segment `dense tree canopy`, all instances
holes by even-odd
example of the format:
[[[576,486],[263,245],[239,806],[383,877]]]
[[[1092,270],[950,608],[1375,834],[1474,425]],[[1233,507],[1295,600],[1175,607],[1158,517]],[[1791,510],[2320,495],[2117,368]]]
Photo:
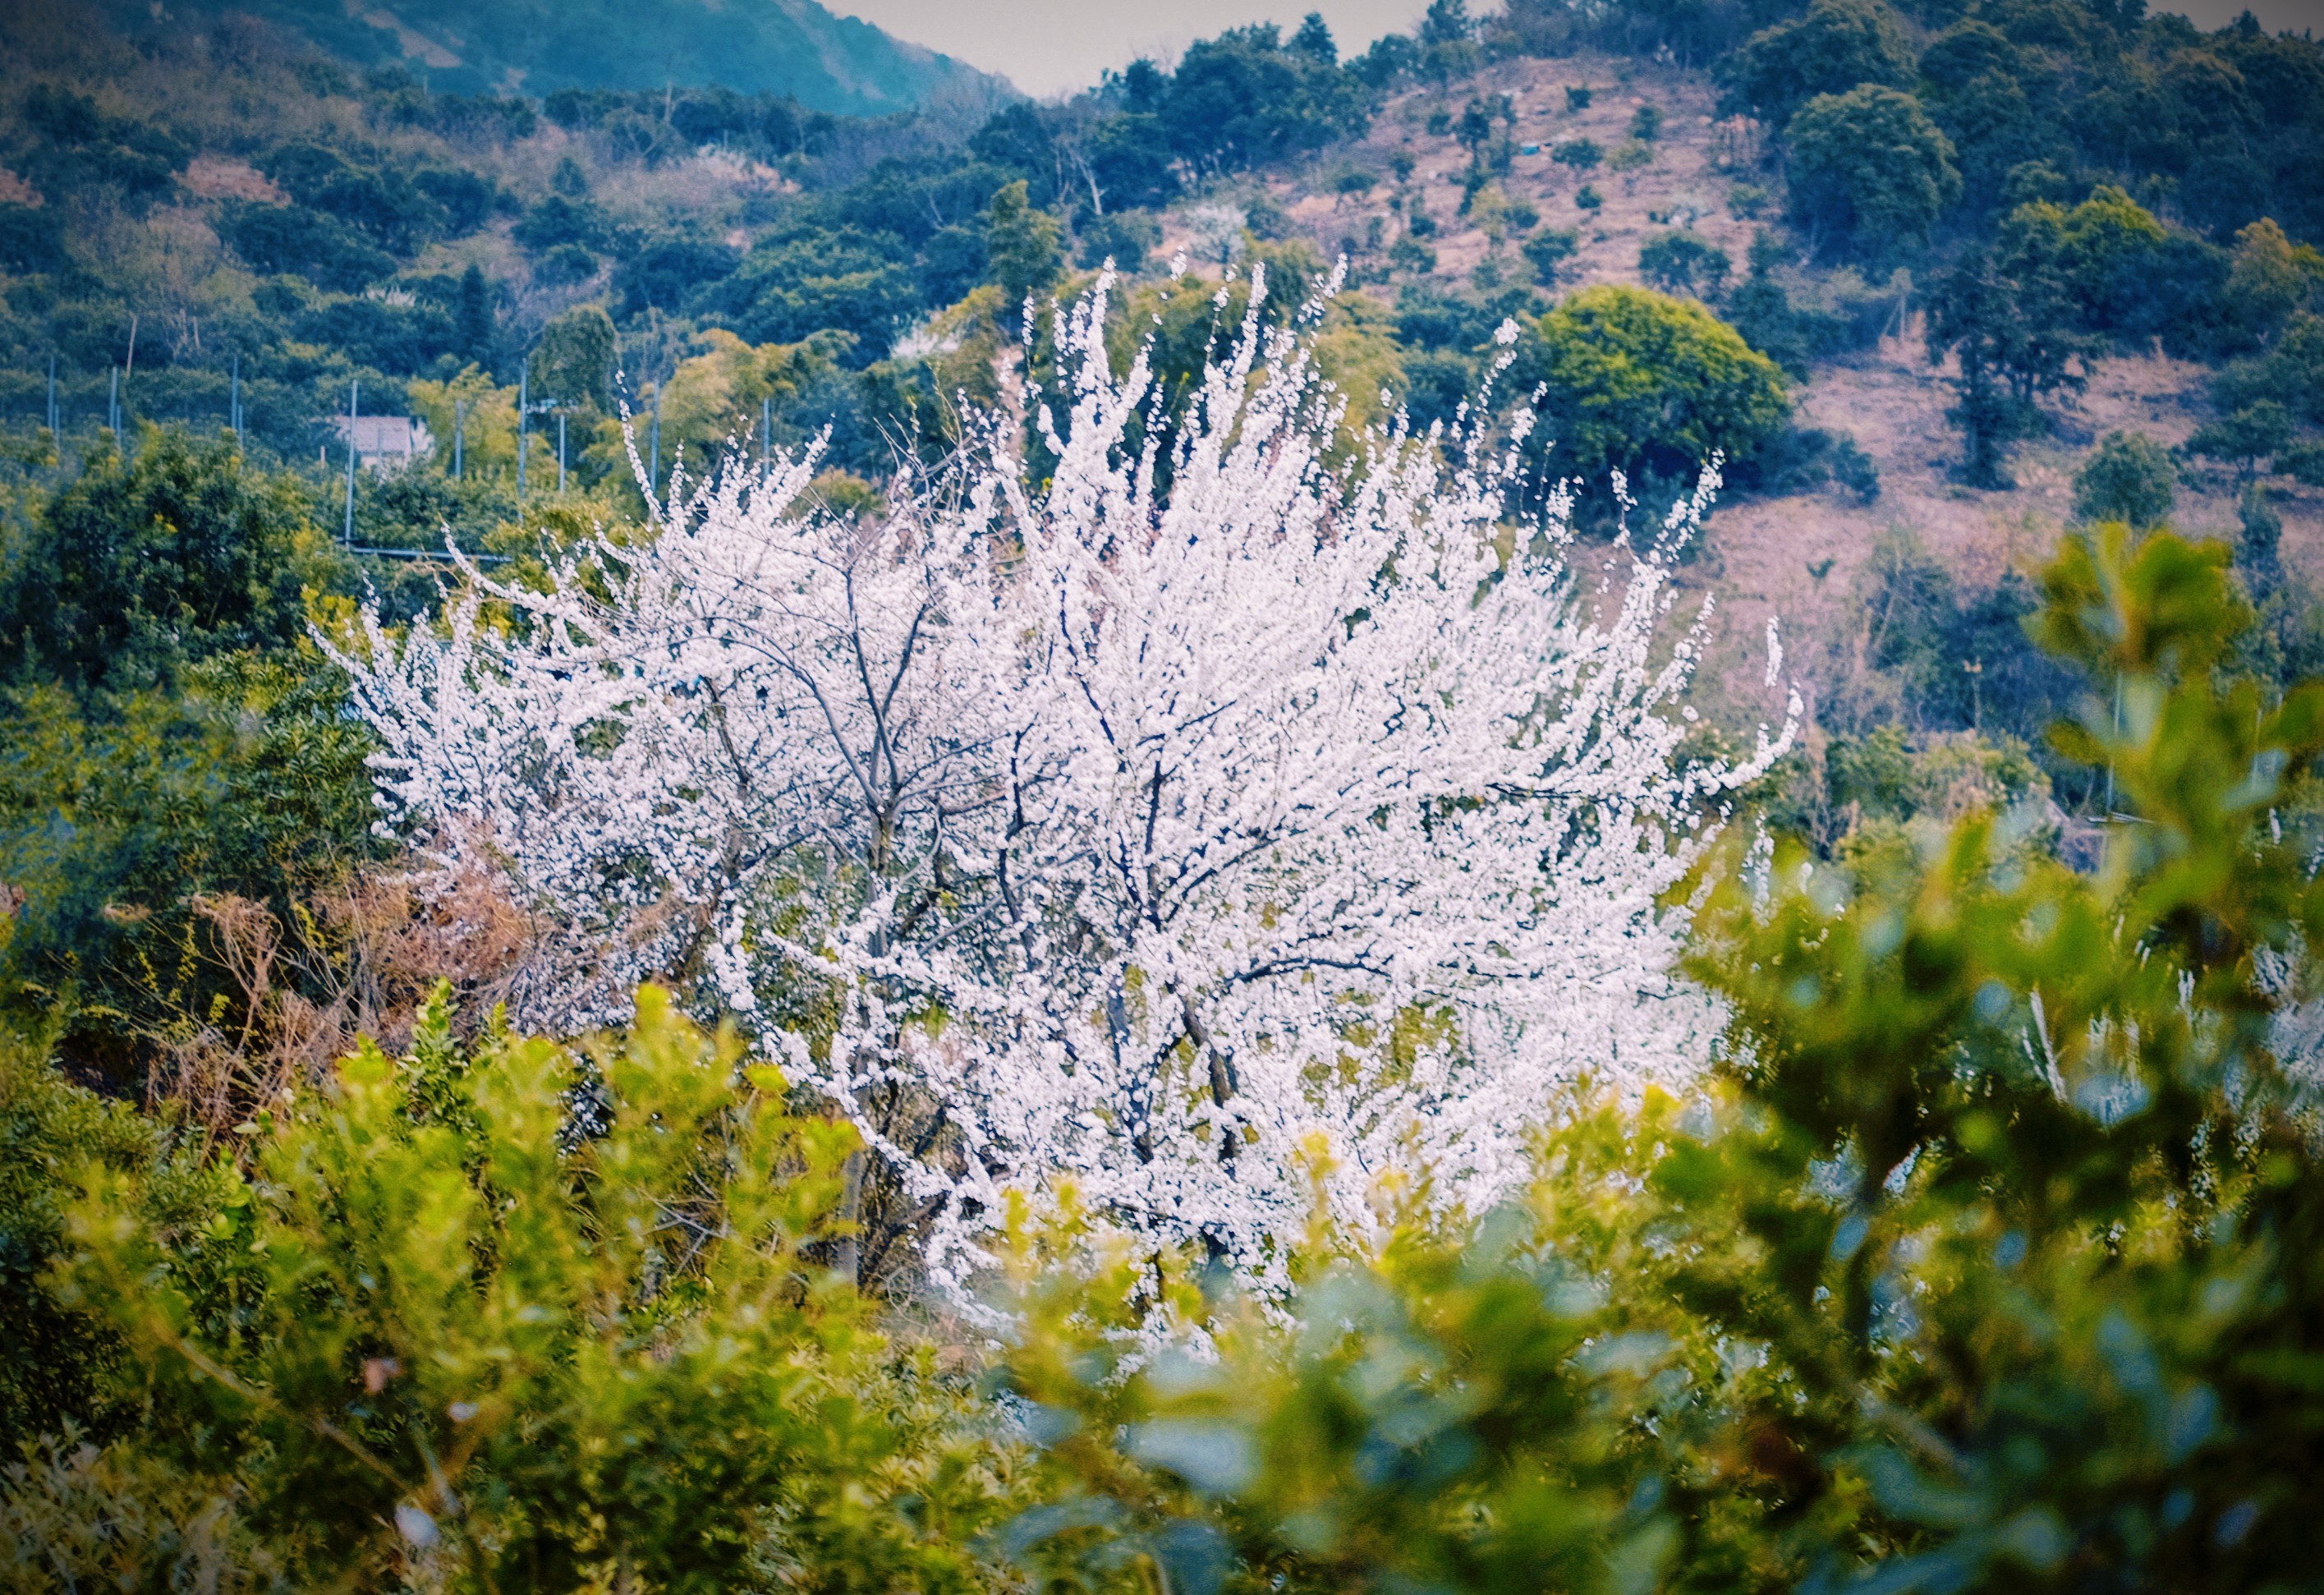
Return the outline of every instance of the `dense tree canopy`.
[[[1761,31],[1720,65],[1729,108],[1748,110],[1773,126],[1784,127],[1800,108],[1817,97],[1846,94],[1864,85],[1899,88],[1912,86],[1915,63],[1899,20],[1884,0],[1813,0],[1803,14]]]
[[[9,550],[0,572],[0,670],[14,682],[54,678],[78,688],[121,690],[173,684],[187,664],[217,651],[290,647],[305,632],[304,586],[325,582],[332,556],[299,486],[289,478],[248,474],[229,442],[197,446],[166,434],[128,459],[100,454],[83,475],[61,487],[32,518],[31,534]]]
[[[1921,243],[1961,190],[1952,145],[1909,93],[1867,84],[1840,94],[1810,98],[1786,125],[1793,216],[1801,225],[1867,255],[1892,260]]]
[[[1538,323],[1540,376],[1548,384],[1543,429],[1553,440],[1552,466],[1593,484],[1615,467],[1633,475],[1683,473],[1717,453],[1733,460],[1747,456],[1784,421],[1790,410],[1780,370],[1698,304],[1639,289],[1606,285],[1579,290]]]
[[[365,742],[306,639],[309,594],[345,588],[347,570],[315,526],[305,486],[288,475],[252,472],[228,441],[198,447],[163,434],[126,461],[104,454],[35,507],[0,574],[0,871],[14,903],[0,941],[0,1008],[53,1011],[99,1065],[119,1066],[132,1031],[209,993],[171,962],[202,893],[226,890],[271,898],[311,887],[340,860],[366,847]]]

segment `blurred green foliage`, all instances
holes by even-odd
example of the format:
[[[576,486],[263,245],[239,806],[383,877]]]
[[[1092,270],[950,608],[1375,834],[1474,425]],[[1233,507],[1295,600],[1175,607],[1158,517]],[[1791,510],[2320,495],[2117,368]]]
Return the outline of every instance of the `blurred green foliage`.
[[[852,1131],[788,1110],[772,1068],[738,1069],[738,1046],[697,1034],[648,987],[624,1040],[586,1056],[490,1031],[471,1049],[452,1041],[448,1000],[439,994],[401,1060],[368,1050],[343,1063],[330,1089],[249,1126],[240,1162],[213,1162],[203,1185],[171,1197],[144,1164],[59,1140],[68,1238],[49,1282],[56,1302],[120,1341],[137,1418],[104,1442],[124,1495],[157,1474],[179,1482],[159,1506],[208,1490],[210,1558],[244,1582],[304,1588],[961,1589],[976,1583],[964,1547],[1007,1500],[1009,1454],[958,1424],[967,1387],[938,1368],[933,1349],[888,1341],[811,1252],[829,1243]],[[104,1563],[53,1529],[43,1543],[17,1543],[13,1587],[70,1584]],[[78,1499],[38,1454],[11,1477],[15,1510],[69,1514]],[[568,1130],[575,1088],[589,1094],[587,1133]],[[138,1575],[166,1580],[171,1559],[157,1555]]]

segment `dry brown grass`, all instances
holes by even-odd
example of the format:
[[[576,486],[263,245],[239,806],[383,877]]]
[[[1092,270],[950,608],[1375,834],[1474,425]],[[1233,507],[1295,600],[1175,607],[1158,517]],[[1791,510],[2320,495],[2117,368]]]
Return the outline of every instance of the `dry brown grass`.
[[[627,969],[620,955],[598,960],[521,908],[501,874],[487,866],[445,866],[419,859],[357,874],[281,917],[264,903],[225,893],[197,897],[193,954],[224,990],[208,1007],[148,1028],[147,1105],[168,1111],[213,1141],[231,1144],[254,1130],[259,1115],[327,1081],[337,1063],[367,1038],[392,1056],[410,1049],[420,1009],[441,983],[451,987],[460,1029],[473,1036],[507,1002],[521,1030],[525,990],[556,988],[565,994],[604,981],[607,963]],[[892,1302],[919,1297],[917,1250],[936,1207],[907,1193],[883,1162],[861,1155],[850,1164],[848,1207],[860,1228],[832,1258]],[[967,1152],[934,1099],[890,1083],[861,1104],[891,1139],[959,1166]],[[634,916],[625,929],[623,952],[676,944],[682,965],[712,918],[662,903]],[[683,986],[688,973],[683,966],[656,973]],[[613,1012],[628,993],[600,992]]]
[[[1703,558],[1682,574],[1682,585],[1698,593],[1717,592],[1722,611],[1702,681],[1709,693],[1757,658],[1767,616],[1776,614],[1793,639],[1811,702],[1864,685],[1858,639],[1866,622],[1854,597],[1857,574],[1877,536],[1892,527],[1911,530],[1967,588],[1987,586],[2012,568],[2031,573],[2049,558],[2070,512],[2073,474],[2098,438],[2113,429],[2142,430],[2170,445],[2181,442],[2209,414],[2207,368],[2156,354],[2104,358],[2094,364],[2086,393],[2053,407],[2053,432],[2017,447],[2009,466],[2015,485],[2000,493],[1969,489],[1956,479],[1961,437],[1945,418],[1952,395],[1925,359],[1918,322],[1859,357],[1821,368],[1794,394],[1802,422],[1852,436],[1880,469],[1882,494],[1869,506],[1835,492],[1729,501],[1714,513]],[[2324,493],[2278,482],[2273,502],[2284,522],[2281,554],[2289,566],[2312,577],[2324,574]],[[2223,473],[2181,482],[2173,522],[2185,534],[2234,541],[2240,531],[2234,485]]]
[[[290,198],[278,185],[245,161],[206,154],[195,157],[178,179],[179,184],[189,193],[205,199],[234,198],[274,205],[288,205]]]
[[[1456,116],[1470,97],[1509,96],[1518,115],[1513,142],[1539,145],[1539,153],[1517,156],[1499,185],[1506,196],[1535,204],[1545,226],[1576,230],[1580,249],[1560,272],[1561,286],[1635,281],[1638,248],[1674,215],[1692,216],[1696,233],[1729,252],[1739,275],[1756,221],[1732,213],[1728,196],[1739,184],[1770,181],[1756,166],[1757,134],[1750,124],[1714,118],[1715,94],[1705,73],[1586,54],[1554,60],[1524,60],[1498,63],[1445,94],[1430,86],[1391,97],[1365,137],[1323,151],[1309,171],[1271,178],[1265,183],[1269,198],[1289,215],[1295,229],[1331,258],[1345,236],[1363,237],[1368,221],[1378,217],[1391,242],[1400,230],[1388,202],[1397,188],[1389,162],[1401,151],[1416,162],[1412,185],[1438,229],[1427,242],[1439,263],[1425,280],[1448,287],[1462,283],[1492,250],[1489,239],[1457,210],[1468,157],[1453,137],[1425,131],[1431,112],[1443,107]],[[1555,144],[1587,137],[1609,153],[1626,141],[1632,115],[1646,102],[1660,106],[1665,117],[1651,164],[1632,171],[1577,173],[1550,158]],[[1352,198],[1327,192],[1324,180],[1349,166],[1377,172],[1382,180],[1368,195]],[[1165,217],[1164,256],[1188,243],[1182,217]],[[1585,84],[1595,91],[1586,110],[1567,111],[1564,88]],[[1574,195],[1587,182],[1604,200],[1595,213],[1578,207]]]
[[[393,1053],[409,1045],[417,1012],[440,982],[451,985],[471,1025],[489,1014],[539,950],[534,928],[499,878],[484,871],[405,868],[359,872],[281,917],[265,903],[230,894],[207,894],[192,899],[198,921],[191,955],[219,980],[224,991],[201,1012],[184,1010],[149,1028],[148,1102],[172,1105],[213,1135],[230,1133],[254,1113],[321,1079],[365,1037]]]

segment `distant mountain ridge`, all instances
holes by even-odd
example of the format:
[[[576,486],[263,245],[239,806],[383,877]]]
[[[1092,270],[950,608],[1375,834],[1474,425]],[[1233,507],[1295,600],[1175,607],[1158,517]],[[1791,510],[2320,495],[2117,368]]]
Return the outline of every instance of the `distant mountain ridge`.
[[[231,13],[256,16],[359,68],[400,62],[440,92],[546,95],[561,88],[642,89],[716,85],[740,92],[789,96],[812,109],[844,115],[878,115],[911,109],[931,99],[1011,92],[1005,83],[952,58],[894,38],[867,22],[835,15],[815,0],[103,0],[116,30],[132,36],[199,25]]]

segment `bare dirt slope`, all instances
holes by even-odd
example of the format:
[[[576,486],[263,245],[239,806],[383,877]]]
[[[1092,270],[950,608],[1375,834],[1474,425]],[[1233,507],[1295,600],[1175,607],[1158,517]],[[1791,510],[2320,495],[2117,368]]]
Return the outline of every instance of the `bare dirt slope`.
[[[1960,456],[1960,435],[1943,419],[1951,396],[1927,362],[1917,320],[1905,333],[1856,358],[1821,368],[1794,395],[1803,422],[1852,435],[1881,470],[1882,493],[1870,506],[1838,493],[1734,500],[1715,514],[1705,557],[1688,580],[1718,590],[1727,611],[1720,652],[1728,656],[1753,645],[1770,612],[1802,636],[1837,646],[1862,626],[1854,579],[1875,537],[1890,527],[1911,530],[1968,586],[1987,585],[2011,567],[2030,571],[2046,560],[2070,512],[2072,475],[2097,439],[2115,429],[2139,431],[2176,445],[2209,415],[2207,369],[2157,355],[2096,362],[2086,392],[2052,406],[2052,435],[2020,446],[2011,465],[2016,485],[2005,493],[1963,487],[1953,475]],[[2235,484],[2223,474],[2208,473],[2180,484],[2175,519],[2182,531],[2234,542],[2239,531]],[[2275,505],[2283,521],[2282,555],[2290,564],[2311,574],[2324,568],[2324,494],[2276,483]]]
[[[1502,190],[1539,207],[1545,225],[1578,231],[1580,250],[1560,274],[1560,286],[1636,281],[1637,250],[1647,236],[1688,217],[1702,238],[1727,249],[1740,268],[1755,222],[1729,207],[1738,191],[1757,186],[1744,167],[1757,156],[1756,138],[1745,122],[1714,123],[1714,91],[1703,74],[1586,54],[1554,61],[1527,60],[1498,64],[1445,96],[1428,88],[1397,97],[1350,158],[1382,168],[1397,148],[1410,151],[1426,207],[1437,225],[1438,279],[1449,282],[1465,280],[1490,251],[1487,237],[1457,214],[1468,155],[1451,135],[1426,133],[1429,113],[1443,106],[1457,114],[1471,96],[1509,96],[1517,115],[1515,141],[1537,152],[1516,154]],[[1552,158],[1557,145],[1586,138],[1609,155],[1627,143],[1633,116],[1647,102],[1663,111],[1663,133],[1648,148],[1653,163],[1632,171],[1578,172]],[[1567,109],[1569,86],[1591,90],[1587,108]],[[1594,212],[1577,206],[1575,196],[1587,185],[1602,201]],[[1319,201],[1310,199],[1294,218],[1305,223]],[[1319,243],[1334,244],[1331,227],[1318,226]],[[1384,212],[1385,191],[1366,209]]]

